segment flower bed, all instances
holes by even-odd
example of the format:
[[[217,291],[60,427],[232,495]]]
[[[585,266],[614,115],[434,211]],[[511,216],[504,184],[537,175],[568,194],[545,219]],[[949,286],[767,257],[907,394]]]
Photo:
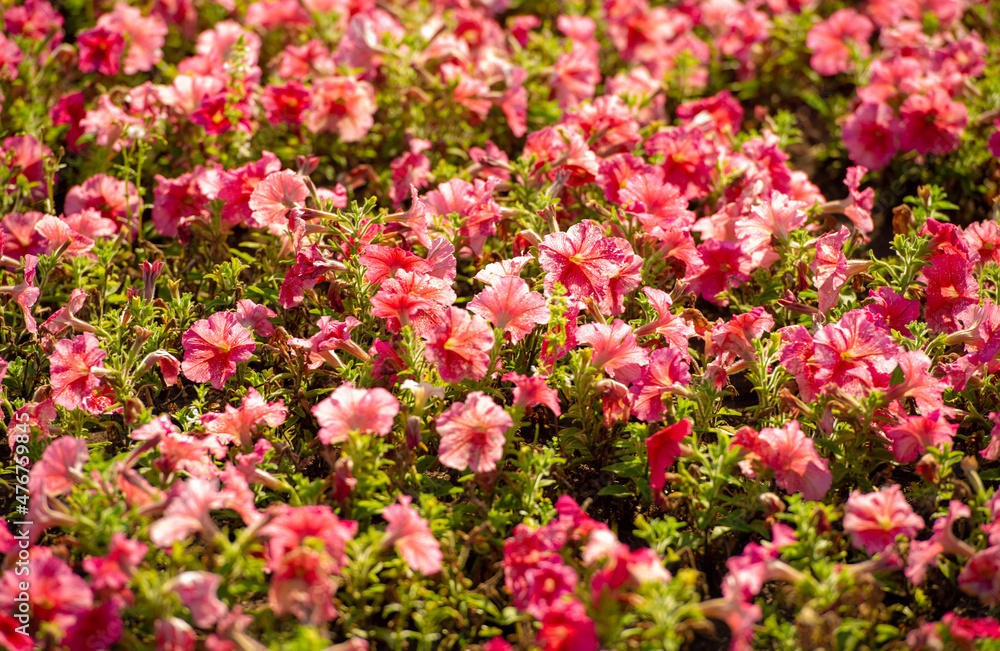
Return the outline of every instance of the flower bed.
[[[0,51],[0,278],[0,398],[6,430],[0,538],[0,646],[10,649],[528,649],[588,651],[602,649],[1000,649],[1000,223],[996,221],[1000,148],[1000,4],[962,0],[871,0],[858,6],[798,1],[535,3],[501,0],[386,3],[301,0],[64,3],[28,0],[4,6]]]

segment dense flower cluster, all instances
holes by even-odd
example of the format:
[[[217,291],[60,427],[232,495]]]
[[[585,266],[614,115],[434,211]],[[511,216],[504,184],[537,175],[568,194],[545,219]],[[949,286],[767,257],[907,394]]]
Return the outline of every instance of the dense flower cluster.
[[[588,6],[476,1],[278,0],[77,4],[15,0],[0,15],[0,406],[8,447],[0,541],[0,648],[317,649],[418,648],[569,651],[700,648],[968,648],[1000,634],[1000,227],[996,218],[1000,147],[1000,6],[964,0],[873,0],[851,7],[808,0],[606,1]]]

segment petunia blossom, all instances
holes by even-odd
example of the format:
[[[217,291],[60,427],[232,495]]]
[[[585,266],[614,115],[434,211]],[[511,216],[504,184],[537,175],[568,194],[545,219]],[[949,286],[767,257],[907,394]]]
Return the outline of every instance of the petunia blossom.
[[[551,293],[557,283],[563,284],[571,296],[582,299],[591,296],[600,301],[607,297],[610,280],[621,268],[626,261],[626,256],[612,238],[603,236],[601,227],[592,221],[586,220],[570,227],[566,233],[556,233],[546,236],[538,246],[539,254],[539,264],[546,273],[544,284],[545,290]]]
[[[411,568],[425,575],[435,574],[441,570],[443,557],[440,545],[433,535],[427,522],[411,504],[412,498],[408,495],[398,495],[398,504],[390,504],[383,509],[382,516],[388,523],[382,543],[384,546],[393,545]]]
[[[915,514],[905,499],[899,485],[893,484],[874,492],[863,494],[857,490],[853,491],[847,501],[843,523],[845,532],[850,534],[853,545],[871,555],[878,553],[895,544],[896,538],[901,535],[911,538],[924,527],[924,521],[920,516]]]
[[[620,319],[616,319],[610,324],[587,324],[578,328],[576,337],[581,343],[590,345],[594,350],[591,362],[594,366],[602,369],[607,375],[624,383],[632,382],[639,378],[642,368],[649,363],[649,354],[643,347],[639,346],[631,327]]]
[[[498,461],[502,458],[507,430],[513,426],[513,419],[487,395],[480,391],[469,393],[465,401],[454,403],[435,420],[436,429],[441,436],[438,453],[438,458],[443,465],[459,470],[469,468],[475,472],[488,472],[494,470]]]
[[[505,334],[511,343],[515,344],[529,334],[536,324],[547,324],[551,315],[545,299],[540,293],[530,291],[526,281],[515,276],[499,276],[468,304],[468,310],[486,319]]]
[[[478,315],[471,315],[468,311],[455,307],[450,307],[443,315],[440,325],[425,335],[425,358],[434,365],[445,382],[456,383],[468,379],[479,380],[485,377],[489,371],[490,352],[494,344],[494,336],[486,321]]]
[[[251,212],[252,225],[259,227],[272,226],[279,227],[285,225],[285,218],[289,211],[304,206],[304,202],[309,194],[308,188],[300,176],[291,170],[285,170],[269,174],[255,186],[249,198],[249,205]]]
[[[222,390],[225,383],[236,371],[238,363],[245,362],[251,358],[256,347],[252,333],[240,325],[235,315],[230,312],[218,312],[205,319],[199,320],[183,334],[182,343],[185,353],[181,367],[185,377],[192,381],[201,383],[210,381],[215,389]]]
[[[100,384],[100,379],[94,370],[103,371],[103,361],[107,353],[100,348],[100,343],[91,333],[83,333],[71,339],[63,339],[56,343],[50,359],[50,381],[52,385],[52,400],[56,404],[70,410],[80,408],[85,397],[91,394]]]
[[[337,388],[332,394],[316,405],[311,410],[321,427],[317,435],[323,444],[332,444],[348,440],[350,432],[371,433],[386,436],[392,428],[393,421],[399,410],[398,400],[384,388],[362,389],[356,388],[349,382]]]
[[[659,494],[663,489],[666,483],[666,469],[685,451],[680,442],[693,432],[693,424],[688,418],[660,430],[645,440],[650,469],[650,485],[654,494]]]
[[[276,428],[284,422],[287,412],[284,401],[267,402],[255,387],[250,387],[238,408],[226,404],[224,412],[203,414],[200,419],[205,431],[216,436],[218,440],[227,443],[237,443],[245,447],[253,446],[256,432],[263,427]]]

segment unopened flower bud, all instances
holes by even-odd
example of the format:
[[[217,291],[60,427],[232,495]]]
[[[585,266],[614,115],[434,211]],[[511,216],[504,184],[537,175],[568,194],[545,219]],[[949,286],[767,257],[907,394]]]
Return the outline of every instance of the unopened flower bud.
[[[938,483],[938,475],[939,465],[934,456],[928,453],[923,456],[918,462],[915,469],[917,473],[925,480],[934,484]]]
[[[405,433],[407,446],[411,450],[415,449],[422,441],[421,430],[421,423],[419,417],[411,414],[407,419],[405,427]]]
[[[357,479],[352,476],[353,460],[348,457],[340,457],[334,464],[334,487],[333,498],[338,501],[343,501],[352,493],[357,483]]]
[[[774,515],[785,511],[785,505],[779,496],[772,492],[765,492],[758,497],[758,501],[763,505],[766,511],[766,517],[770,517]]]

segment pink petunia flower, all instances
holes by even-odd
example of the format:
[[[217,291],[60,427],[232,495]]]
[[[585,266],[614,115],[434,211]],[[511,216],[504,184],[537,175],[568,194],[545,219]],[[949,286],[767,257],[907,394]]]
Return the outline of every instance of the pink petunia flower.
[[[194,651],[197,639],[197,635],[193,628],[185,621],[177,617],[157,618],[154,627],[156,649],[169,649],[173,651]]]
[[[456,307],[449,307],[443,315],[440,325],[425,335],[425,358],[435,366],[444,382],[455,383],[468,379],[479,380],[485,377],[489,371],[490,352],[494,344],[494,337],[491,329],[483,318]]]
[[[631,412],[640,420],[646,422],[654,422],[660,419],[665,410],[663,399],[664,394],[678,391],[677,387],[689,385],[691,380],[688,362],[685,355],[674,348],[661,348],[650,353],[648,366],[644,366],[641,377],[630,386],[630,402]]]
[[[154,15],[143,17],[140,9],[130,6],[124,2],[117,2],[112,11],[99,17],[96,26],[105,28],[127,37],[128,45],[124,59],[123,72],[128,75],[151,70],[163,57],[162,49],[168,30],[166,22],[160,16]]]
[[[868,41],[874,29],[872,22],[865,16],[852,9],[842,9],[835,12],[827,19],[818,23],[811,28],[806,39],[806,45],[813,53],[810,59],[810,67],[820,74],[828,76],[853,69],[854,65],[851,56],[851,46],[856,50],[860,58],[864,59],[870,55]]]
[[[814,272],[813,280],[818,296],[818,306],[821,313],[825,314],[839,302],[841,289],[846,285],[848,279],[855,274],[865,272],[869,267],[871,262],[858,260],[847,260],[843,252],[843,247],[850,238],[850,233],[845,226],[841,226],[838,230],[825,234],[818,238],[815,245],[816,251],[814,259],[810,264],[810,269]]]
[[[100,384],[100,379],[94,370],[104,371],[102,362],[106,355],[105,351],[100,348],[100,343],[91,333],[84,333],[71,339],[63,339],[56,343],[50,359],[50,380],[53,388],[52,399],[55,404],[70,410],[80,408],[85,397],[91,394]]]
[[[903,125],[891,107],[884,103],[864,102],[848,116],[842,127],[842,138],[852,161],[869,169],[877,171],[886,166],[897,153],[899,136],[903,129]]]
[[[881,287],[869,292],[869,297],[873,302],[863,308],[873,322],[888,331],[895,330],[906,336],[912,336],[907,326],[920,318],[920,301],[908,299],[897,294],[889,287]]]
[[[346,543],[356,535],[358,527],[357,521],[339,519],[329,506],[322,505],[295,507],[283,504],[272,507],[274,518],[261,530],[261,535],[267,538],[266,555],[268,568],[274,571],[279,569],[287,556],[303,546],[310,537],[323,541],[323,551],[328,554],[334,563],[334,572],[339,572],[339,568],[347,565]]]
[[[907,562],[907,567],[904,572],[907,578],[916,585],[923,582],[928,566],[937,566],[938,556],[943,553],[950,553],[965,557],[970,557],[976,552],[970,545],[956,537],[952,529],[955,521],[960,518],[967,518],[971,516],[971,511],[969,507],[957,500],[950,500],[949,505],[949,511],[946,516],[937,518],[933,524],[934,532],[930,539],[923,541],[911,541]]]
[[[758,461],[762,467],[772,469],[775,473],[775,482],[789,494],[800,492],[805,499],[812,501],[820,500],[826,495],[832,483],[832,474],[829,470],[829,462],[817,454],[813,441],[802,432],[798,421],[793,419],[780,428],[764,428],[758,433],[753,432],[752,428],[744,427],[739,430],[732,444],[749,450],[750,456],[739,464],[746,476],[755,477],[757,472],[751,468],[753,461]]]
[[[40,289],[34,283],[39,260],[35,255],[27,254],[23,258],[24,269],[23,282],[14,286],[0,286],[0,293],[10,294],[15,302],[21,310],[25,324],[25,328],[28,332],[33,334],[37,332],[37,322],[31,314],[31,307],[35,305],[40,295]]]
[[[631,327],[620,319],[616,319],[610,324],[587,324],[578,328],[577,337],[580,343],[590,345],[593,349],[592,365],[601,369],[610,377],[618,380],[623,383],[630,383],[639,378],[642,368],[648,364],[649,354],[643,347],[639,346]]]
[[[947,382],[933,376],[930,372],[932,361],[922,350],[902,352],[896,356],[897,368],[902,374],[902,381],[891,386],[886,393],[886,401],[898,400],[902,402],[912,398],[916,404],[918,411],[923,414],[930,414],[935,411],[940,411],[943,416],[952,416],[954,412],[951,408],[944,405],[942,396],[944,391],[948,386]]]
[[[895,356],[901,351],[885,332],[877,328],[861,310],[853,310],[843,315],[839,322],[827,324],[814,337],[815,380],[821,385],[832,384],[856,395],[877,387],[887,387],[890,375],[896,366]]]
[[[546,376],[536,376],[530,377],[510,372],[501,377],[503,381],[511,382],[515,384],[513,392],[513,404],[515,408],[525,408],[543,404],[550,409],[557,418],[561,415],[561,409],[559,403],[559,391],[548,387]]]
[[[881,552],[894,545],[897,537],[901,535],[911,538],[924,527],[924,520],[913,512],[898,485],[894,484],[883,488],[879,491],[863,494],[856,490],[852,492],[846,504],[843,524],[845,532],[850,534],[853,545],[871,555]]]
[[[468,306],[468,310],[486,319],[497,328],[502,330],[513,345],[529,334],[535,325],[549,323],[550,312],[545,299],[540,293],[530,291],[526,281],[515,276],[503,276],[495,279],[493,283],[473,298]]]
[[[499,182],[496,178],[486,180],[476,179],[472,183],[456,178],[438,185],[436,189],[428,193],[424,200],[430,216],[434,215],[446,219],[446,232],[450,233],[452,229],[450,225],[453,215],[458,215],[461,219],[461,226],[457,230],[458,234],[468,239],[469,245],[474,254],[481,255],[487,238],[496,233],[496,226],[501,217],[501,209],[493,197],[494,191]]]
[[[764,332],[770,332],[774,325],[774,319],[763,306],[756,306],[749,312],[735,316],[728,322],[719,321],[706,336],[706,355],[715,356],[722,366],[730,366],[739,360],[750,362],[758,358],[752,341],[762,338]]]
[[[257,304],[248,299],[242,299],[237,302],[236,319],[241,326],[252,331],[258,336],[264,339],[271,337],[274,333],[274,326],[270,323],[269,319],[278,316],[275,312],[263,305]]]
[[[769,201],[757,205],[750,209],[750,214],[737,220],[735,224],[735,233],[738,239],[744,243],[744,249],[750,253],[750,257],[755,266],[767,268],[779,259],[779,254],[772,246],[772,241],[787,244],[791,232],[802,227],[806,223],[805,203],[791,200],[787,195],[779,192],[773,192]]]
[[[249,199],[249,206],[251,210],[252,225],[259,227],[272,226],[277,227],[284,226],[286,222],[285,218],[289,211],[303,207],[305,199],[309,196],[308,188],[300,176],[290,169],[272,173],[258,183],[254,189]]]
[[[357,142],[365,137],[374,124],[373,116],[377,108],[374,89],[370,83],[359,80],[351,76],[332,76],[319,79],[313,84],[311,105],[306,116],[306,126],[313,134],[325,131],[337,134],[342,142]]]
[[[224,202],[221,211],[221,217],[226,223],[235,224],[242,222],[252,223],[252,210],[249,205],[249,200],[258,184],[265,178],[273,174],[281,171],[281,162],[272,152],[264,150],[259,159],[234,169],[222,172],[219,178],[218,198]]]
[[[34,619],[41,622],[53,622],[60,628],[65,628],[72,624],[80,614],[93,606],[93,592],[83,578],[75,574],[70,566],[53,554],[49,547],[33,546],[26,565],[28,570],[16,574],[17,568],[11,568],[5,571],[0,579],[0,608],[4,614],[18,612],[17,598],[24,591],[21,586],[27,576],[31,578],[27,590],[27,603]]]
[[[498,461],[502,458],[507,430],[513,426],[513,419],[489,397],[480,391],[474,391],[467,396],[465,402],[455,402],[435,420],[436,428],[441,437],[438,454],[440,462],[445,466],[459,470],[470,468],[475,472],[488,472],[494,470]]]
[[[204,629],[211,628],[223,617],[229,612],[228,606],[218,599],[217,592],[222,580],[222,576],[211,572],[201,571],[185,571],[165,583],[164,590],[178,595],[183,603],[191,612],[192,622],[196,627]]]
[[[963,592],[978,597],[985,605],[994,606],[1000,603],[1000,545],[994,545],[975,553],[968,561],[958,576],[958,586]]]
[[[46,448],[40,460],[33,465],[30,472],[28,488],[34,493],[53,497],[68,493],[72,487],[83,479],[82,471],[83,465],[90,459],[86,442],[69,435],[55,440]]]
[[[377,293],[370,298],[373,316],[387,319],[386,327],[391,333],[399,332],[403,325],[411,325],[418,334],[428,334],[443,322],[443,316],[456,299],[456,295],[449,282],[433,276],[400,270],[394,278],[388,278],[383,281]]]
[[[411,504],[412,498],[407,495],[398,495],[399,504],[390,504],[383,509],[382,517],[388,522],[382,544],[384,546],[394,545],[410,568],[425,575],[433,575],[441,570],[443,555],[439,544],[432,534],[428,523]]]
[[[661,493],[666,483],[666,469],[680,456],[684,454],[684,448],[681,443],[693,430],[693,424],[689,419],[685,419],[660,430],[645,440],[650,469],[650,486],[655,496]]]
[[[369,433],[386,436],[392,428],[394,418],[399,413],[399,404],[396,398],[384,388],[362,389],[355,388],[351,383],[344,383],[311,410],[321,427],[317,435],[321,442],[328,445],[348,440],[350,432]]]
[[[211,518],[210,511],[225,508],[226,501],[225,496],[220,492],[218,479],[204,479],[193,476],[182,484],[168,504],[164,514],[149,527],[149,539],[157,547],[166,548],[172,545],[175,541],[186,540],[192,533],[201,532],[206,539],[210,539],[219,531]]]
[[[699,293],[705,300],[725,306],[729,300],[716,298],[725,289],[737,287],[748,281],[754,268],[752,260],[739,243],[712,239],[698,246],[699,265],[694,269],[689,268],[685,281],[689,283],[690,292]]]
[[[944,89],[937,87],[928,92],[909,95],[900,108],[900,116],[905,127],[900,131],[900,147],[904,150],[913,150],[921,154],[931,153],[941,155],[954,150],[958,147],[962,133],[968,121],[968,112],[965,104],[951,99]]]
[[[687,358],[689,357],[688,348],[688,340],[696,335],[695,330],[683,319],[673,314],[670,310],[672,300],[669,294],[661,290],[650,287],[643,287],[642,290],[657,315],[655,320],[636,329],[634,335],[639,336],[654,334],[663,336],[669,346],[675,349]]]
[[[944,418],[940,411],[935,411],[925,415],[905,416],[894,426],[887,428],[885,432],[886,437],[891,441],[891,450],[896,461],[900,463],[907,463],[915,461],[925,452],[928,447],[936,447],[944,443],[951,443],[958,429],[958,425],[949,423]]]
[[[200,418],[206,432],[215,436],[220,442],[238,444],[247,447],[253,446],[257,430],[262,427],[277,428],[285,421],[287,410],[282,399],[275,402],[267,402],[255,388],[250,387],[238,408],[227,404],[223,413],[204,413]]]
[[[960,329],[960,321],[965,312],[979,303],[979,286],[974,274],[974,267],[962,255],[955,253],[945,253],[932,256],[928,265],[923,268],[918,280],[926,285],[926,320],[932,331],[950,333]]]
[[[600,302],[608,295],[610,281],[627,261],[625,254],[613,239],[603,236],[601,227],[594,222],[586,220],[570,227],[566,233],[556,233],[546,236],[538,246],[539,254],[539,264],[546,273],[544,283],[545,291],[552,293],[556,283],[562,284],[572,296],[582,299],[591,296]]]
[[[238,363],[245,362],[251,358],[256,347],[252,333],[240,325],[235,315],[230,312],[218,312],[209,317],[198,321],[183,334],[182,343],[185,353],[182,365],[182,371],[189,380],[201,383],[210,381],[215,389],[222,390],[225,383],[236,371]]]
[[[130,539],[121,533],[117,532],[112,534],[107,554],[102,557],[87,556],[83,561],[83,569],[91,575],[91,585],[97,590],[105,590],[120,591],[127,586],[139,565],[150,549],[147,545],[139,541]]]

